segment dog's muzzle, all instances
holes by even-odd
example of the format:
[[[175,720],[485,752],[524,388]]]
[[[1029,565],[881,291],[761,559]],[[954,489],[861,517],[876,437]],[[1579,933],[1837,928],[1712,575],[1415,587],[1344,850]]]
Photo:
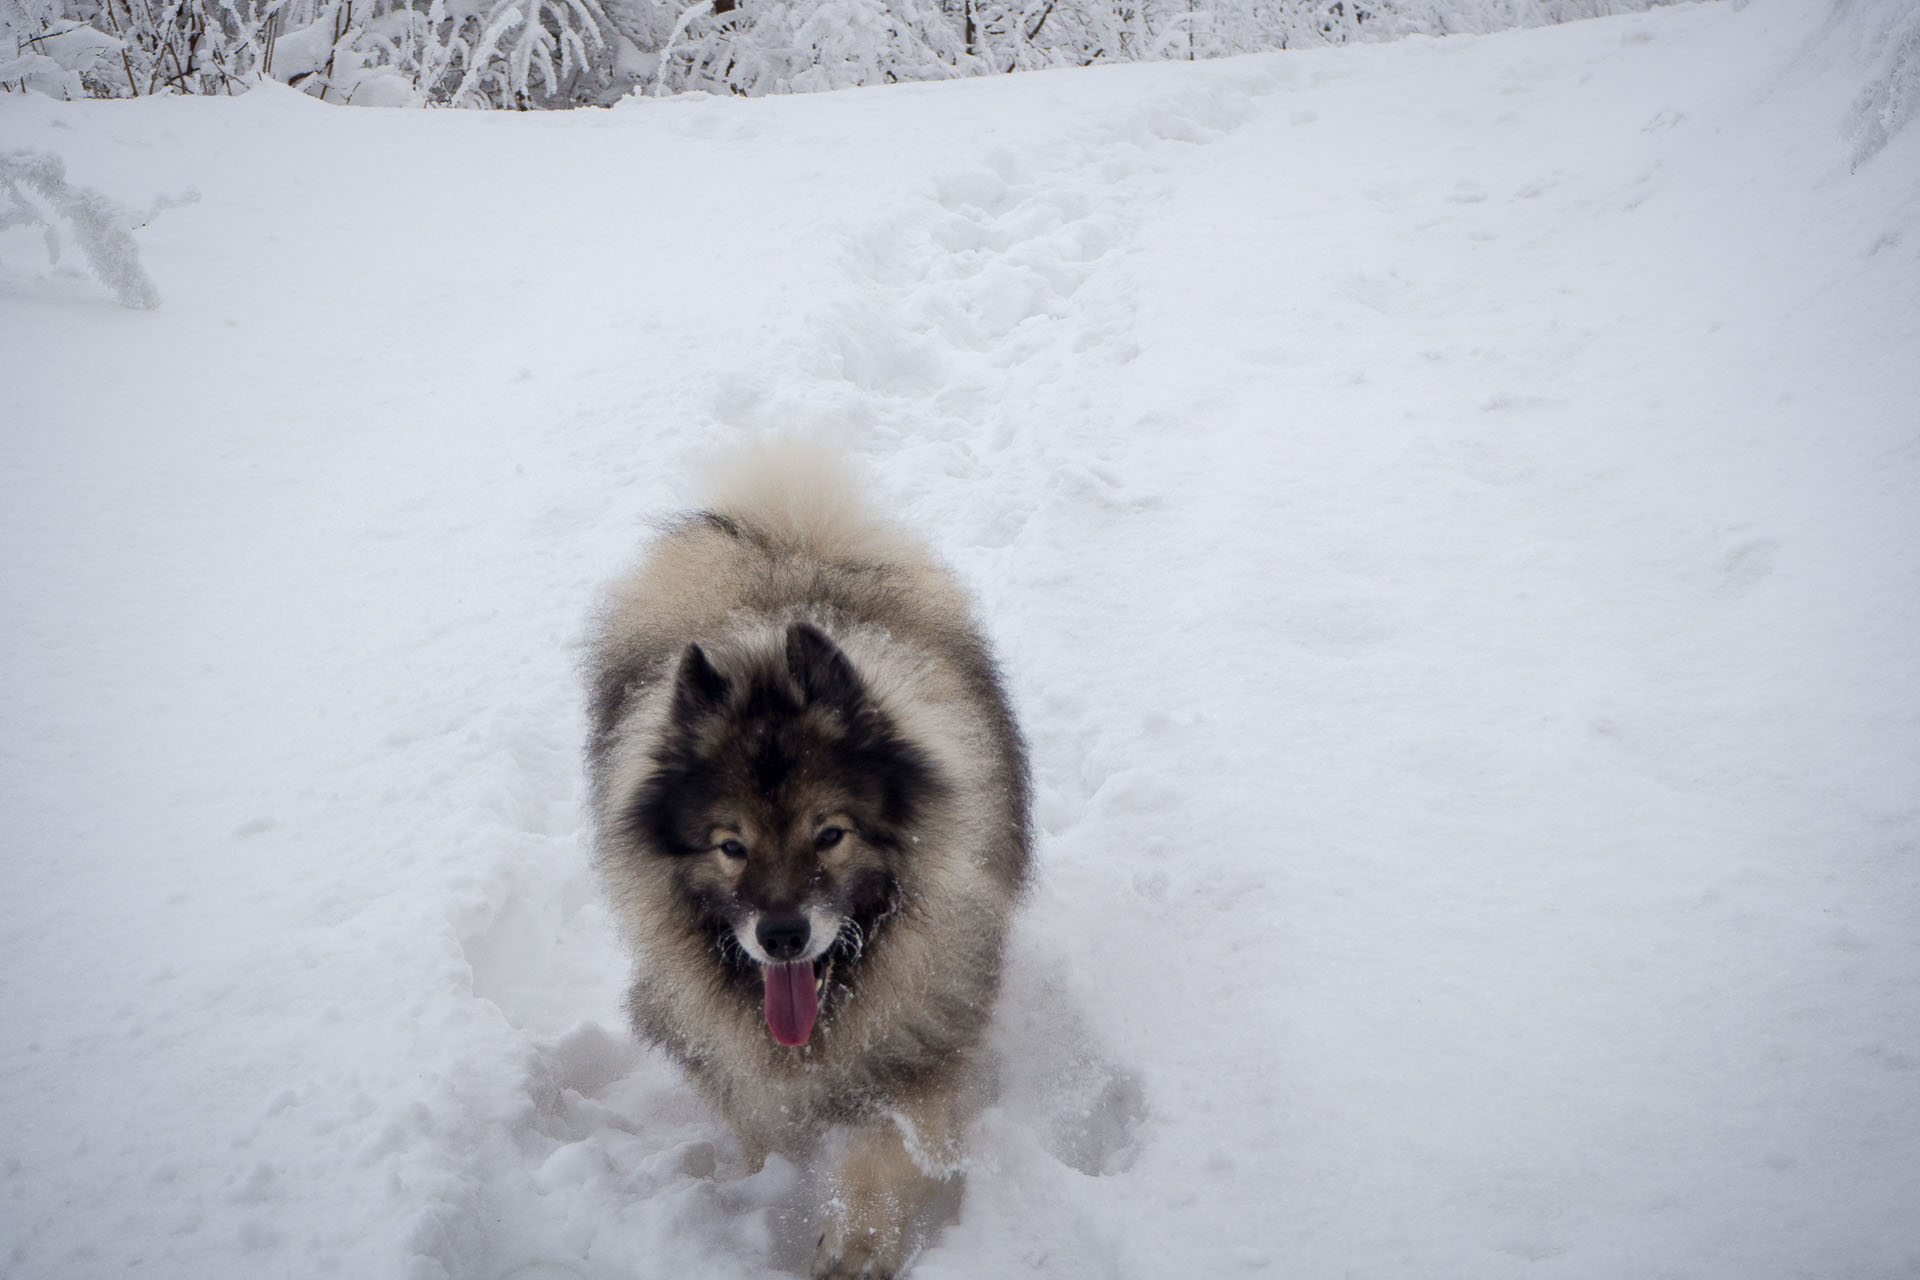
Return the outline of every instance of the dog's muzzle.
[[[832,968],[831,950],[839,931],[839,921],[826,912],[761,913],[737,934],[749,955],[759,964],[764,986],[763,1012],[769,1029],[777,1043],[791,1048],[807,1043],[812,1033]]]

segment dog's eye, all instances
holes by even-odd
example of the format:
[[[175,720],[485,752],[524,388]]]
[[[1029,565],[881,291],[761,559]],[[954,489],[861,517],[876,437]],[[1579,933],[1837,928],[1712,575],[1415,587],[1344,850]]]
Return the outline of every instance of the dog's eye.
[[[845,829],[835,826],[829,826],[820,830],[815,837],[815,845],[817,850],[825,850],[830,849],[839,844],[846,834]]]
[[[742,841],[736,838],[729,838],[722,841],[718,847],[725,856],[736,860],[745,859],[748,855],[748,849]]]

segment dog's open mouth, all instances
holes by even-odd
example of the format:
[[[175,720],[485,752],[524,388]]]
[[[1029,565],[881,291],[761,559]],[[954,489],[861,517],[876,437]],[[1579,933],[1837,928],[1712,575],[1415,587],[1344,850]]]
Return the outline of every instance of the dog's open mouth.
[[[812,961],[763,965],[765,1019],[774,1038],[780,1045],[792,1047],[804,1044],[810,1037],[833,966],[831,953]]]

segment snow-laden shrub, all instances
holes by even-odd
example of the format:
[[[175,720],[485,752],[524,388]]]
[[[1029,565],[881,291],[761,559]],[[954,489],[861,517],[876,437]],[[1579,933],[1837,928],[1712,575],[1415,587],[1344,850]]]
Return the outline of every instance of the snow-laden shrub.
[[[227,0],[0,0],[0,81],[10,81],[15,70],[26,72],[27,84],[61,96],[126,97],[168,92],[211,93],[239,91],[256,67],[248,45],[250,15]],[[14,63],[6,61],[9,45],[16,51]]]
[[[598,0],[0,0],[0,85],[70,97],[137,97],[160,93],[233,93],[264,77],[286,82],[329,101],[374,105],[550,106],[604,100],[617,78],[611,42],[619,28]],[[653,35],[646,22],[635,22],[631,33],[644,41]]]
[[[573,105],[580,91],[582,78],[606,44],[609,24],[598,0],[425,0],[417,4],[388,0],[286,0],[277,10],[260,71],[331,101],[371,105],[441,105],[511,107]]]
[[[1091,6],[1067,0],[987,0],[967,6],[967,41],[972,52],[996,72],[1082,65],[1119,59],[1128,42],[1124,33],[1129,24],[1137,22],[1137,5],[1124,9],[1111,5]]]
[[[650,90],[657,94],[695,90],[751,95],[825,90],[904,81],[950,78],[987,69],[974,63],[946,11],[928,0],[700,0],[681,11],[658,58]]]
[[[159,293],[144,270],[131,231],[137,220],[135,214],[99,192],[67,183],[63,161],[54,154],[29,150],[0,151],[0,232],[16,227],[40,228],[50,260],[59,263],[64,245],[69,239],[79,246],[93,275],[126,307],[151,310],[160,304]]]
[[[0,89],[32,89],[65,97],[237,92],[262,77],[289,83],[328,101],[359,104],[546,107],[609,102],[636,88],[658,95],[691,90],[756,95],[1108,62],[1202,58],[1296,46],[1523,26],[1639,9],[1665,0],[0,0]]]
[[[121,41],[81,15],[70,14],[60,0],[0,0],[0,84],[34,90],[67,100],[96,95],[91,86],[120,59]]]

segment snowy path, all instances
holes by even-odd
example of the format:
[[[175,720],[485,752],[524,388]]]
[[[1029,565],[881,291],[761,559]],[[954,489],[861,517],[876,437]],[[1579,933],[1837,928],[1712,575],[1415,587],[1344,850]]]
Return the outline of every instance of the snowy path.
[[[1920,514],[1920,142],[1910,129],[1854,169],[1841,122],[1886,56],[1865,44],[1897,5],[1830,23],[1801,5],[1762,0],[1500,36],[766,101],[685,100],[545,118],[325,110],[291,94],[101,106],[0,99],[0,141],[61,152],[73,177],[130,200],[197,188],[139,234],[166,306],[138,316],[0,240],[0,542],[0,779],[11,821],[0,915],[0,1270],[11,1276],[748,1277],[799,1266],[809,1188],[784,1164],[743,1179],[724,1129],[620,1027],[622,965],[584,860],[573,647],[594,594],[709,447],[768,429],[834,430],[977,588],[1035,745],[1044,876],[1020,932],[1001,1030],[1002,1100],[982,1123],[965,1203],[915,1275],[1906,1276],[1920,1268],[1920,871]]]

